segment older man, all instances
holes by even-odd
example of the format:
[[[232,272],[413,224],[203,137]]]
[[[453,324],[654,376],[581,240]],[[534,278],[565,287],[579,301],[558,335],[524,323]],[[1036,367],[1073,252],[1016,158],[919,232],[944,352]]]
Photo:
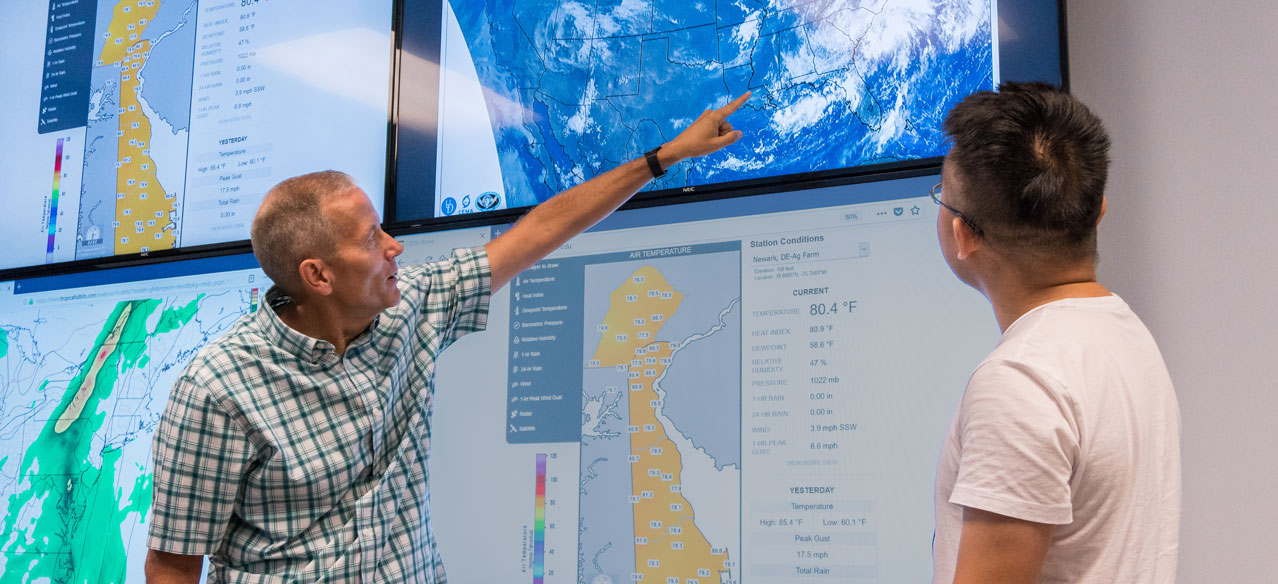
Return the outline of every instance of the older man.
[[[943,449],[937,474],[934,583],[1161,583],[1175,581],[1180,510],[1179,409],[1168,372],[1151,334],[1128,306],[1096,280],[1097,225],[1104,213],[1109,140],[1099,119],[1070,95],[1045,85],[1004,84],[998,93],[984,92],[967,98],[948,115],[944,129],[954,142],[933,197],[943,208],[937,220],[941,251],[957,277],[987,296],[1004,336],[997,347],[972,374]]]
[[[431,530],[428,473],[434,365],[437,355],[460,336],[485,327],[490,294],[528,267],[614,210],[663,169],[681,160],[717,151],[741,137],[726,120],[748,97],[747,93],[719,110],[708,111],[662,148],[569,190],[538,206],[506,233],[481,248],[456,251],[450,260],[398,270],[395,260],[404,248],[383,230],[367,195],[342,173],[325,172],[288,179],[269,191],[251,227],[254,252],[275,286],[266,294],[267,307],[243,318],[228,333],[202,350],[178,380],[156,435],[153,514],[146,570],[150,583],[197,581],[204,555],[209,557],[212,582],[447,582]]]

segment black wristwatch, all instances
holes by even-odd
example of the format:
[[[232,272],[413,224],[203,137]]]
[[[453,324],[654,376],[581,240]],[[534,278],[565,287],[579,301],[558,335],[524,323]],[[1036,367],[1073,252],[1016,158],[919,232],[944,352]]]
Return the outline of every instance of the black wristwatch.
[[[666,170],[661,167],[656,155],[661,148],[661,145],[643,154],[654,178],[660,178],[666,174]]]

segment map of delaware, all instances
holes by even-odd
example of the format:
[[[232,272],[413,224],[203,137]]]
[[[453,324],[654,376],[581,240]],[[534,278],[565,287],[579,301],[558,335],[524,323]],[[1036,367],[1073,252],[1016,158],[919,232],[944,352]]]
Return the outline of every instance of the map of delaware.
[[[159,181],[155,162],[150,153],[152,132],[151,121],[144,113],[140,99],[141,85],[139,73],[150,56],[152,42],[141,37],[159,9],[159,0],[123,0],[116,5],[109,29],[104,35],[106,41],[98,61],[117,67],[119,75],[119,93],[116,220],[121,227],[115,249],[116,254],[134,253],[174,247],[176,241],[170,217],[176,212],[176,198],[169,195]]]
[[[665,393],[661,385],[681,349],[722,329],[722,321],[708,332],[679,342],[659,339],[658,334],[683,306],[686,295],[674,288],[659,269],[650,264],[638,268],[609,294],[607,311],[597,329],[603,333],[587,365],[601,372],[611,371],[624,383],[620,397],[605,391],[611,405],[588,406],[600,422],[612,415],[624,421],[623,433],[583,427],[583,436],[625,444],[623,450],[596,444],[583,446],[583,464],[590,464],[585,481],[596,471],[619,475],[624,467],[624,478],[613,476],[590,485],[589,496],[606,498],[629,509],[628,532],[587,528],[582,545],[583,556],[589,553],[593,569],[584,574],[590,582],[589,572],[607,573],[597,556],[615,545],[627,545],[628,573],[612,573],[630,580],[696,584],[734,582],[734,563],[725,544],[716,542],[699,526],[695,504],[685,495],[683,481],[688,474],[683,451],[694,450],[687,437],[677,432],[663,409]],[[606,467],[596,464],[606,449],[615,454],[623,453],[625,466],[616,465]],[[597,514],[582,521],[592,527],[604,518]],[[593,508],[593,504],[583,504],[583,509]]]

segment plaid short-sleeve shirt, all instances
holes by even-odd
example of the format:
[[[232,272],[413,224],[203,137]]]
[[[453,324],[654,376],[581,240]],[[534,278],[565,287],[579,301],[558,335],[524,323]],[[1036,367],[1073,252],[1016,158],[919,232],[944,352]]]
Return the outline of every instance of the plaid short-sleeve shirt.
[[[263,307],[199,352],[176,383],[154,439],[154,497],[148,546],[164,552],[210,556],[210,582],[395,582],[446,583],[430,524],[428,465],[434,368],[437,354],[462,335],[485,328],[492,280],[484,248],[456,251],[450,260],[402,269],[399,273],[400,303],[386,311],[339,356],[330,342],[310,338],[286,326],[272,309]],[[287,301],[274,287],[265,298],[271,307]]]

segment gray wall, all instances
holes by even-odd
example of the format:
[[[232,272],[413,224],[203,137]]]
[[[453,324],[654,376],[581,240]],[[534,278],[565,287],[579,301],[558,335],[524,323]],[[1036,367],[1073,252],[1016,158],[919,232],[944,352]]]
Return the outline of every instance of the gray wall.
[[[1101,280],[1132,304],[1159,341],[1177,388],[1183,419],[1183,507],[1180,583],[1278,582],[1278,340],[1278,258],[1278,64],[1278,4],[1270,0],[1211,2],[1196,0],[1074,0],[1069,2],[1069,36],[1073,91],[1107,121],[1114,143],[1108,214],[1101,224]]]

